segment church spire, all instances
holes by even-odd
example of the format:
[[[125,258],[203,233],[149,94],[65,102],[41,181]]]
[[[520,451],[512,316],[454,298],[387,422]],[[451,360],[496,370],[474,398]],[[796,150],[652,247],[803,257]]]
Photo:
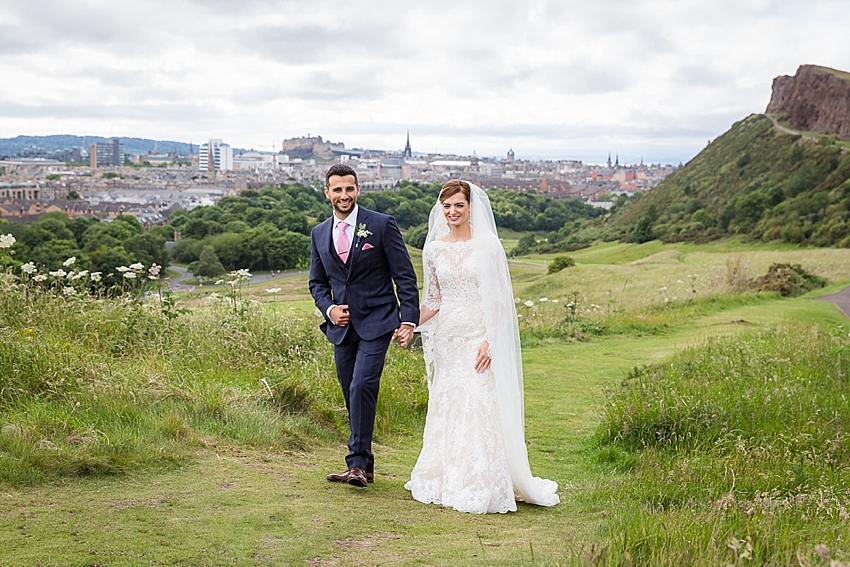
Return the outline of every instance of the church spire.
[[[412,150],[410,145],[409,132],[409,128],[407,131],[407,139],[405,147],[403,154],[403,157],[412,157]]]

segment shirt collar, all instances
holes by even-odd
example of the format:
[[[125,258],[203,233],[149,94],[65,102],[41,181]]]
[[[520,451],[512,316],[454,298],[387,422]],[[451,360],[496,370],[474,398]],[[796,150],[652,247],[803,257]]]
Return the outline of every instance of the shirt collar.
[[[359,211],[359,207],[356,203],[352,211],[345,220],[348,225],[354,227],[356,224],[357,218]],[[334,220],[333,228],[337,229],[339,224],[343,219],[338,218],[335,213],[333,216]]]

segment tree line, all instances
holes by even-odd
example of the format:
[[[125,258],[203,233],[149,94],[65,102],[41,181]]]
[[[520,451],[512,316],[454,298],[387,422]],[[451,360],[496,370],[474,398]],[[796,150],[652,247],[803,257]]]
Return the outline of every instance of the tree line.
[[[14,263],[33,262],[48,269],[58,269],[67,258],[75,257],[79,266],[109,274],[117,267],[135,263],[167,265],[169,261],[191,265],[197,275],[214,276],[218,272],[246,269],[258,271],[292,269],[306,266],[309,261],[310,230],[332,214],[332,209],[321,188],[300,184],[281,184],[222,198],[216,205],[175,211],[167,224],[146,229],[131,215],[121,215],[106,224],[98,219],[78,218],[70,219],[63,213],[48,213],[30,225],[8,223],[0,218],[0,232],[13,234],[16,238]],[[524,232],[549,232],[555,234],[566,225],[586,220],[604,213],[577,200],[555,200],[531,193],[521,194],[493,189],[488,192],[498,227]],[[410,246],[421,247],[424,243],[429,215],[441,188],[440,184],[424,184],[402,181],[397,191],[362,192],[358,200],[359,205],[393,216]],[[170,251],[166,249],[166,241],[175,242]]]

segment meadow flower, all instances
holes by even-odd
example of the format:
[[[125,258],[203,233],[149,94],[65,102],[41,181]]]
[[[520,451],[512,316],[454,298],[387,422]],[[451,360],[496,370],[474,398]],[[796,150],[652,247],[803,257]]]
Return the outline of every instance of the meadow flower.
[[[48,272],[50,276],[59,277],[64,277],[66,276],[66,272],[64,270],[60,269],[59,270],[53,271]]]
[[[153,263],[149,269],[148,271],[149,273],[149,278],[152,279],[157,279],[159,275],[161,270],[161,266],[156,264],[157,263]]]
[[[528,307],[532,307],[534,306],[534,302],[532,300],[528,300],[524,302],[524,306],[525,305]]]
[[[268,294],[269,293],[274,294],[281,292],[281,288],[270,288],[266,290]]]
[[[251,278],[252,276],[247,269],[240,269],[235,272],[239,277],[244,278]]]
[[[220,285],[224,283],[225,283],[223,279],[220,279],[216,281],[214,285]]]
[[[128,267],[132,270],[139,271],[144,270],[144,267],[142,263],[134,263]]]
[[[34,274],[37,270],[33,262],[27,262],[21,266],[21,271],[25,273],[30,275]]]
[[[33,280],[37,282],[42,282],[46,280],[47,279],[47,275],[42,274],[38,274],[34,276],[33,275]]]
[[[63,294],[67,296],[75,295],[77,292],[75,288],[71,287],[64,287],[63,290]]]
[[[553,303],[557,303],[560,301],[557,299],[553,299],[552,301]]]
[[[0,235],[0,248],[10,248],[16,241],[15,237],[9,233],[5,235]]]
[[[74,275],[72,279],[75,280],[81,279],[89,274],[88,270],[83,270],[79,272],[78,272]]]
[[[544,297],[543,297],[539,299],[539,302],[547,302],[549,301],[548,298]]]
[[[102,273],[100,272],[92,272],[90,275],[90,279],[94,282],[100,282],[102,278]]]
[[[128,272],[130,271],[123,273],[123,277],[129,279],[134,279],[136,278],[136,274],[133,272]]]
[[[115,268],[116,270],[117,271],[122,273],[126,272],[130,270],[131,269],[125,266],[120,266]]]
[[[69,258],[63,262],[63,267],[68,267],[74,265],[76,261],[76,257],[71,257]]]

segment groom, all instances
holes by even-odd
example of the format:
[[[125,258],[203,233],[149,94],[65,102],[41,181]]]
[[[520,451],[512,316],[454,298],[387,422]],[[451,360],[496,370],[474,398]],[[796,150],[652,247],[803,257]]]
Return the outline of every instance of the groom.
[[[332,203],[333,215],[313,229],[311,239],[310,291],[317,307],[327,320],[320,327],[334,347],[335,364],[349,416],[350,432],[346,462],[349,469],[343,473],[328,475],[327,480],[363,487],[373,480],[374,460],[371,448],[380,380],[389,343],[396,337],[402,347],[406,347],[412,338],[414,325],[419,321],[419,302],[416,276],[400,232],[393,217],[359,207],[356,202],[360,192],[355,171],[346,165],[334,165],[326,173],[325,195]]]

